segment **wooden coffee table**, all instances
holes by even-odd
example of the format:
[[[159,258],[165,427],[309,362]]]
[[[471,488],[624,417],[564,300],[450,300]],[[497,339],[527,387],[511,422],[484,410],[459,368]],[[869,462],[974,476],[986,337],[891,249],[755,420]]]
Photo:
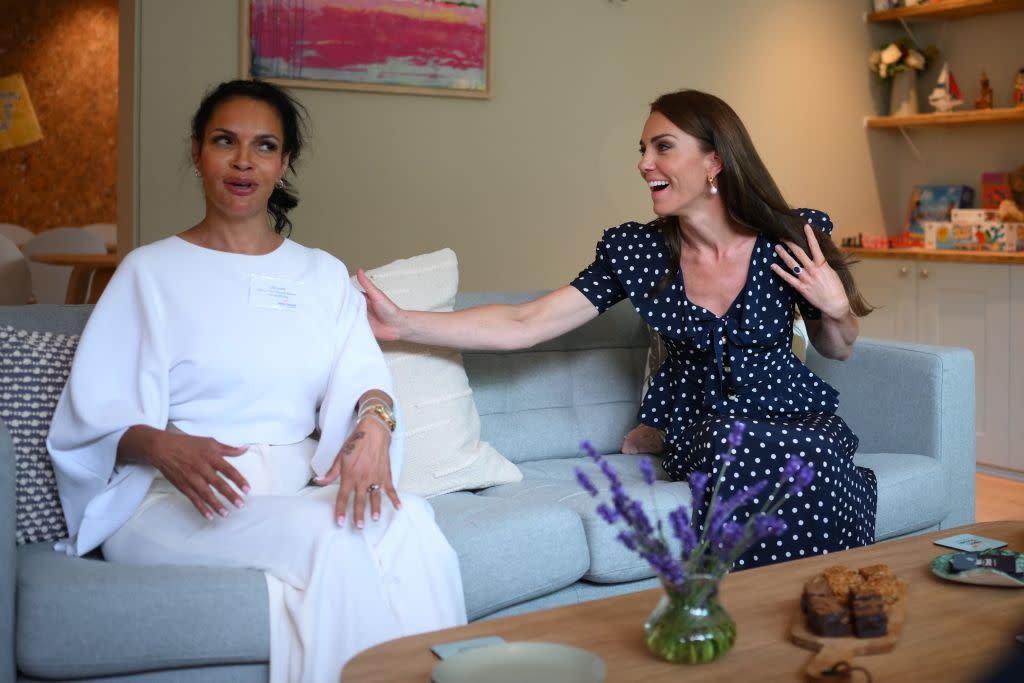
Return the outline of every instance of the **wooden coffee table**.
[[[971,525],[838,553],[730,574],[722,583],[721,602],[737,622],[738,637],[734,648],[717,662],[698,666],[670,665],[651,656],[644,645],[642,625],[661,594],[657,589],[514,616],[395,640],[368,649],[348,662],[342,677],[346,683],[426,682],[438,661],[428,648],[433,644],[498,634],[507,641],[547,641],[582,647],[602,657],[608,666],[608,681],[803,681],[802,668],[814,654],[791,644],[786,635],[806,579],[830,565],[843,564],[852,568],[883,562],[910,584],[905,625],[899,642],[891,653],[858,657],[854,662],[869,669],[875,681],[973,681],[1013,648],[1015,635],[1024,632],[1024,589],[985,587],[945,581],[931,574],[930,560],[951,550],[932,545],[934,540],[964,531],[1007,541],[1011,550],[1024,551],[1024,521],[1005,521]]]

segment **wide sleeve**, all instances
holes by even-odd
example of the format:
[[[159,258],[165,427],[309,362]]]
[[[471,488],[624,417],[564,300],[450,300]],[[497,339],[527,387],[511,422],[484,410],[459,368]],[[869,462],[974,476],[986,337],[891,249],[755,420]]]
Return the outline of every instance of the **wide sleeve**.
[[[392,379],[382,352],[371,331],[367,317],[365,301],[362,294],[353,286],[346,272],[341,274],[342,292],[334,327],[335,350],[331,372],[323,401],[320,406],[318,420],[320,438],[311,464],[316,476],[321,477],[329,470],[345,440],[355,426],[356,402],[367,390],[375,389],[387,393],[395,403],[397,427],[392,436],[390,451],[392,478],[397,486],[402,462],[404,439],[403,422],[394,393]]]
[[[625,298],[627,294],[620,281],[616,269],[616,259],[609,253],[612,248],[609,243],[617,237],[619,232],[616,227],[605,231],[601,239],[596,245],[594,261],[580,272],[570,284],[582,293],[601,314],[613,305]]]
[[[795,212],[814,228],[830,236],[833,230],[833,224],[828,214],[822,211],[806,208],[798,208]],[[796,303],[802,317],[806,320],[817,320],[821,318],[821,312],[801,295],[794,292]]]
[[[158,299],[146,284],[144,271],[130,254],[116,271],[83,330],[68,379],[56,407],[47,440],[70,537],[62,549],[73,555],[82,555],[96,547],[125,522],[145,496],[155,473],[149,465],[116,465],[116,450],[126,429],[138,423],[164,429],[168,412],[168,365],[164,335],[168,333],[160,318]]]

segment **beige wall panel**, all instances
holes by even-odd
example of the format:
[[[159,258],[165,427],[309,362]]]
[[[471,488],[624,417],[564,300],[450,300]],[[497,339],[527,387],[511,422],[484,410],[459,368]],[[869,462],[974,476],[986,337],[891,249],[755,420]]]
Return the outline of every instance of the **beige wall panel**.
[[[301,204],[294,212],[295,240],[333,252],[351,267],[369,266],[447,246],[458,253],[464,290],[549,288],[564,284],[589,262],[601,230],[626,220],[651,218],[648,194],[636,171],[637,143],[649,102],[663,92],[688,86],[724,97],[744,119],[759,150],[790,203],[821,208],[833,215],[839,236],[865,232],[897,232],[910,186],[916,182],[976,182],[981,169],[1008,164],[1007,136],[1020,129],[982,129],[920,135],[925,162],[917,162],[898,133],[864,130],[862,120],[884,98],[865,65],[871,47],[896,29],[869,27],[861,20],[868,3],[861,0],[627,0],[492,0],[492,99],[481,100],[301,89],[293,91],[311,112],[313,140],[298,176]],[[141,0],[140,232],[143,243],[177,232],[201,218],[201,199],[188,165],[187,121],[205,88],[238,74],[238,4],[233,0]],[[1007,97],[1008,74],[1020,67],[987,36],[991,31],[1020,36],[1023,13],[965,20],[927,29],[964,54],[976,44],[989,53],[997,103]],[[973,100],[977,88],[968,65],[958,76]],[[946,154],[950,143],[963,154]],[[943,135],[956,143],[929,139]]]

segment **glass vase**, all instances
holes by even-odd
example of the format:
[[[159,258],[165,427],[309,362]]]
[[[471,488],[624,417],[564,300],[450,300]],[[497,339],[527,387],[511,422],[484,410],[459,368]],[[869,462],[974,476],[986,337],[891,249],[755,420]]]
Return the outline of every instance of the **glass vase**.
[[[665,585],[665,593],[645,623],[646,644],[649,650],[659,657],[673,663],[696,664],[711,662],[726,653],[734,644],[736,637],[736,626],[734,620],[719,604],[718,593],[721,575],[689,575],[681,588]]]

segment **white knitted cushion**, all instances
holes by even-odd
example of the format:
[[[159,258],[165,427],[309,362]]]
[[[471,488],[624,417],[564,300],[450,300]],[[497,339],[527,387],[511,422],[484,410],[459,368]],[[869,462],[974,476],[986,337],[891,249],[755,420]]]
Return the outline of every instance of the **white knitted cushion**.
[[[0,417],[6,425],[13,442],[16,474],[16,544],[54,541],[67,536],[66,526],[45,441],[54,410],[68,375],[79,337],[75,335],[61,335],[43,332],[20,330],[10,326],[0,326]]]
[[[480,421],[460,352],[451,349],[396,342],[381,342],[385,358],[393,376],[395,391],[402,410],[406,435],[405,459],[399,487],[416,495],[431,496],[454,491],[479,489],[498,484],[518,481],[523,477],[518,468],[487,443],[480,440]],[[435,252],[397,261],[366,272],[370,279],[402,308],[429,311],[451,311],[458,284],[458,265],[455,253],[448,248]]]

